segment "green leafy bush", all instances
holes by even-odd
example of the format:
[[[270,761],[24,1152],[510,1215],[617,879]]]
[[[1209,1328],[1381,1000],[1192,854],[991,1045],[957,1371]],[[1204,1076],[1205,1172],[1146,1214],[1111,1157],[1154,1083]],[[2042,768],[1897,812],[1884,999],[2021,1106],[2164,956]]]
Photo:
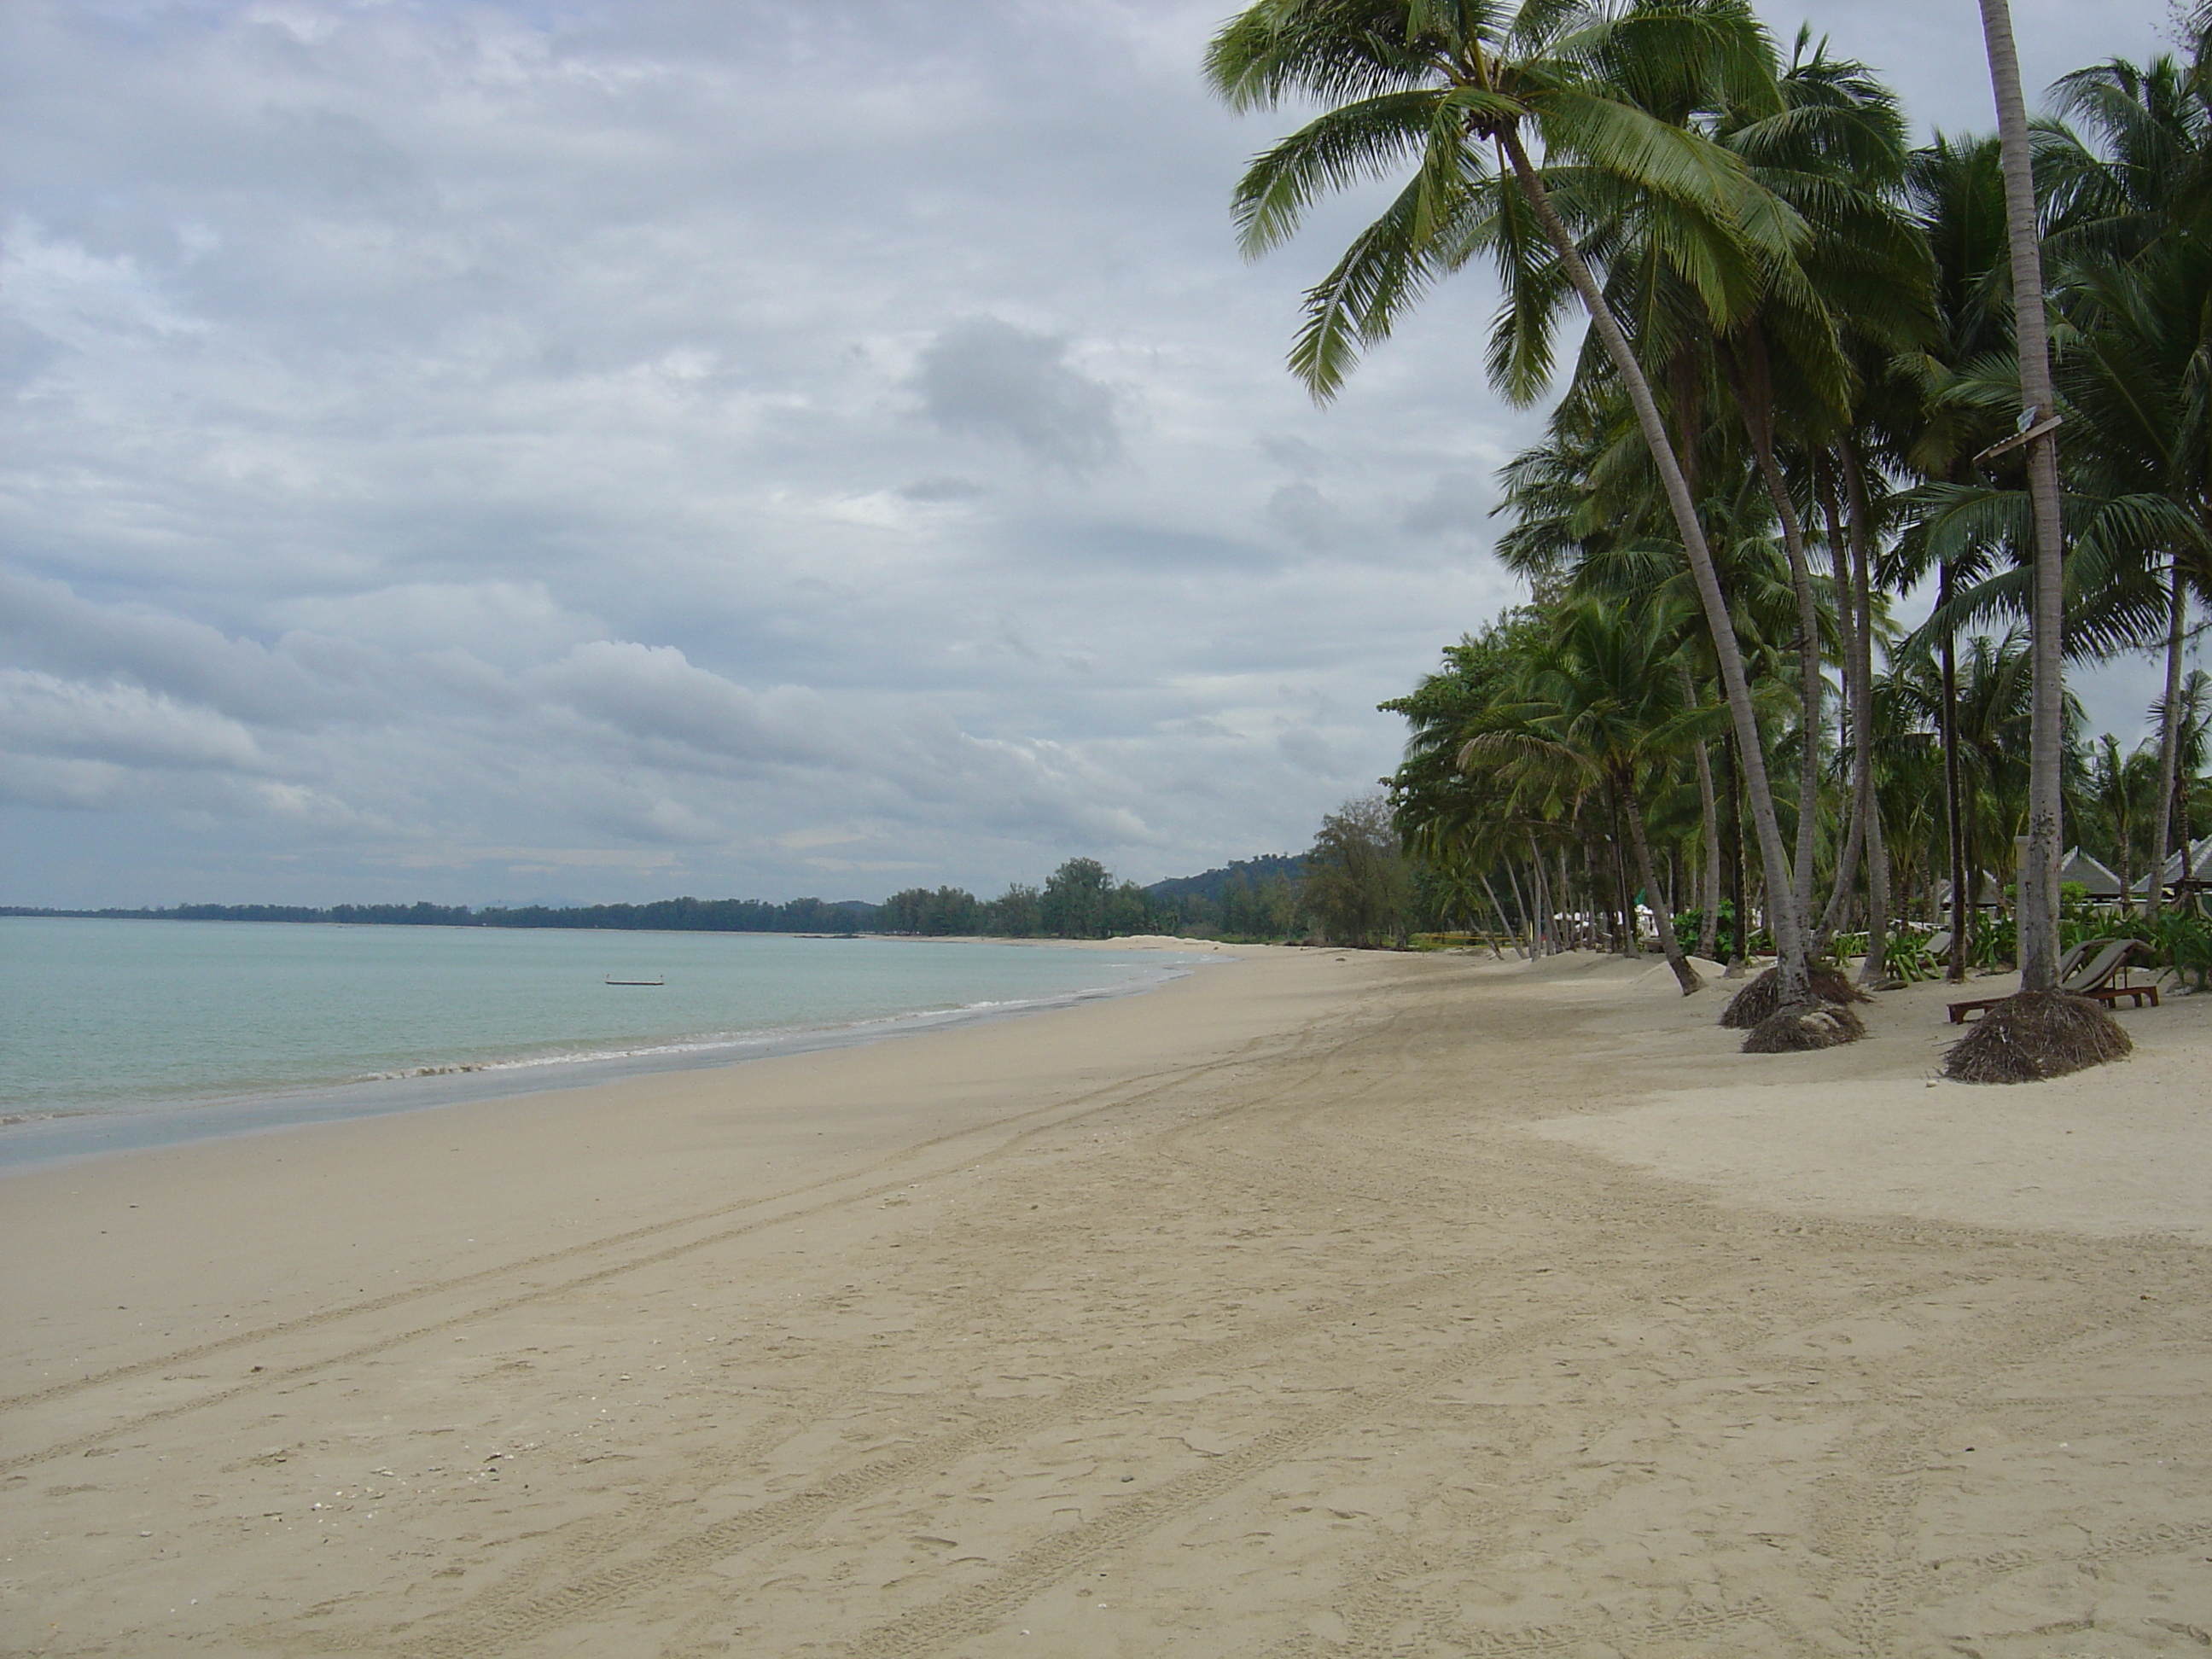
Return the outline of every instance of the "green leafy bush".
[[[1908,927],[1894,929],[1885,942],[1882,966],[1888,977],[1910,982],[1920,982],[1934,978],[1940,969],[1927,948],[1927,937],[1916,929]]]
[[[1735,936],[1735,915],[1732,902],[1724,898],[1718,906],[1715,950],[1717,958],[1724,962],[1731,957]],[[1694,908],[1675,914],[1674,920],[1678,939],[1686,953],[1697,951],[1705,914],[1702,908]]]
[[[2148,933],[2157,957],[2157,965],[2172,972],[2191,992],[2212,992],[2212,923],[2196,915],[2182,912],[2162,914],[2154,925],[2139,926],[2131,931],[2139,936]]]
[[[2012,916],[1984,920],[1975,932],[1970,964],[1979,971],[1992,972],[2012,967],[2017,961],[2017,924]]]

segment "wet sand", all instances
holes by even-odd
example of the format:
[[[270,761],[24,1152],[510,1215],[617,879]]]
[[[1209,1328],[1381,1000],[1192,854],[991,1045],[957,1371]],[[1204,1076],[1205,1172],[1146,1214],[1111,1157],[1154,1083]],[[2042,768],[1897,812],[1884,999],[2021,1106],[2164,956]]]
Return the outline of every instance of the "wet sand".
[[[2119,1655],[2202,1652],[2212,1638],[2212,998],[2124,1013],[2136,1060],[2031,1090],[1929,1085],[1943,1041],[1940,987],[1881,997],[1868,1043],[1822,1054],[1747,1057],[1712,1024],[1724,987],[1680,1000],[1664,969],[1570,957],[1533,969],[1468,957],[1255,950],[1141,997],[859,1048],[89,1162],[0,1179],[0,1233],[11,1266],[0,1335],[0,1648],[46,1654],[495,1655]]]

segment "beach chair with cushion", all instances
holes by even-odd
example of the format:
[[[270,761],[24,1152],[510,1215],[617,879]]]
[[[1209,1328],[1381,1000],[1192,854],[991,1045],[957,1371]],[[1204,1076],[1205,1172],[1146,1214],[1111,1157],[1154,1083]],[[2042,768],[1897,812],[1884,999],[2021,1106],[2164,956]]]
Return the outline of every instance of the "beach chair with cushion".
[[[2140,1008],[2147,999],[2153,1007],[2160,1006],[2156,984],[2136,984],[2126,981],[2122,972],[2136,952],[2148,952],[2142,941],[2132,939],[2086,940],[2069,951],[2061,962],[2060,991],[2085,997],[2114,1008],[2121,997],[2131,998],[2133,1006]],[[1996,997],[1948,1004],[1950,1023],[1963,1024],[1970,1014],[1984,1011],[2008,998]]]
[[[2122,950],[2109,971],[2096,983],[2086,983],[2074,993],[2098,1000],[2108,1008],[2116,1007],[2120,998],[2130,998],[2132,1006],[2141,1008],[2147,1000],[2153,1008],[2160,1006],[2160,993],[2155,979],[2135,983],[2128,969],[2136,953],[2148,959],[2152,955],[2151,947],[2142,940],[2130,939],[2113,942],[2131,948]],[[2089,969],[2084,969],[2081,976],[2090,978]]]

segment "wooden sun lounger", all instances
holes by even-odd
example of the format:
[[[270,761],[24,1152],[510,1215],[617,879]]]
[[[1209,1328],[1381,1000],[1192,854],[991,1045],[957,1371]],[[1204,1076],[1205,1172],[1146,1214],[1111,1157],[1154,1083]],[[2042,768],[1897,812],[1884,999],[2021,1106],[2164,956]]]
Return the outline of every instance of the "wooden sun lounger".
[[[2078,994],[2087,996],[2110,1007],[2116,1006],[2118,1000],[2124,997],[2132,1000],[2132,1006],[2141,1008],[2147,998],[2151,1007],[2160,1006],[2159,988],[2153,983],[2109,986]]]
[[[2132,998],[2132,1006],[2140,1008],[2147,997],[2153,1007],[2160,1006],[2156,985],[2113,984],[2131,956],[2144,947],[2140,940],[2127,939],[2085,941],[2069,951],[2062,965],[2060,991],[2095,1000],[2108,1007],[2115,1007],[2120,997]],[[1947,1004],[1950,1024],[1964,1024],[1970,1014],[1983,1012],[2008,1000],[2009,996],[1973,1000]]]

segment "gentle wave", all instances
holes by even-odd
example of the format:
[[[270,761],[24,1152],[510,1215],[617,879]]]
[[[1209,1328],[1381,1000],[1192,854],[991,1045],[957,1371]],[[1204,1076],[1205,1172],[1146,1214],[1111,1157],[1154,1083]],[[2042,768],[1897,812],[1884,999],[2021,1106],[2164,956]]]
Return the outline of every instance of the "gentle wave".
[[[684,1040],[643,1046],[553,1053],[503,1059],[434,1063],[402,1070],[364,1073],[351,1081],[361,1084],[709,1054],[787,1044],[794,1039],[914,1029],[998,1012],[1037,1012],[1121,994],[1188,972],[1187,967],[1164,968],[1156,978],[1127,987],[1100,988],[1031,999],[982,1000],[945,1008],[831,1024],[707,1034]]]
[[[781,936],[662,934],[0,918],[0,1007],[8,1025],[0,1051],[0,1165],[15,1167],[58,1158],[577,1086],[647,1072],[727,1064],[1061,1007],[1149,988],[1206,958],[950,941],[813,941]],[[666,987],[643,995],[605,990],[613,975],[656,979]]]

